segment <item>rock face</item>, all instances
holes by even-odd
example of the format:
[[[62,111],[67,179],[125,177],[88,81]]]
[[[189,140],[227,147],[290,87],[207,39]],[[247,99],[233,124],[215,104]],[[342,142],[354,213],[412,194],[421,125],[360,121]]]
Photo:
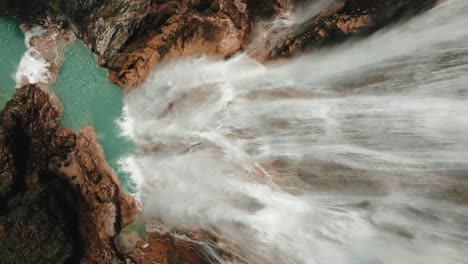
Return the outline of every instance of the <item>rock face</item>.
[[[132,222],[138,210],[135,201],[122,193],[118,180],[106,163],[92,129],[86,129],[77,134],[70,130],[61,128],[58,123],[62,112],[56,101],[38,87],[28,85],[19,89],[0,115],[0,262],[5,263],[121,263],[125,262],[146,263],[208,263],[199,241],[215,241],[224,260],[236,260],[229,252],[235,252],[231,246],[204,232],[185,230],[175,234],[150,233],[146,242],[138,241],[136,251],[133,247],[138,238],[127,238],[130,251],[115,244],[117,236]],[[134,88],[144,80],[155,65],[162,61],[185,56],[205,54],[226,58],[246,48],[260,31],[255,29],[258,20],[269,20],[290,7],[288,0],[41,0],[35,1],[19,0],[1,0],[0,15],[13,16],[26,23],[42,23],[52,18],[60,28],[71,27],[98,57],[100,64],[109,70],[111,81],[127,89]],[[339,43],[352,37],[370,34],[394,22],[419,13],[435,5],[438,0],[341,0],[323,12],[303,23],[281,28],[282,33],[262,39],[268,46],[257,45],[261,51],[256,57],[259,61],[270,61],[290,57],[313,48]],[[179,237],[190,237],[189,243]],[[295,4],[306,0],[297,0]]]
[[[200,246],[174,237],[169,234],[162,235],[157,233],[149,233],[146,244],[139,243],[137,249],[128,257],[136,263],[142,263],[179,264],[187,263],[194,264],[205,264],[214,263],[208,261],[208,257],[204,258],[203,254],[200,253],[202,249]]]
[[[250,12],[251,12],[252,17],[255,19],[268,19],[286,10],[288,6],[288,0],[249,0],[249,5],[251,8]],[[298,0],[296,0],[295,1],[291,1],[294,2]]]
[[[257,1],[235,0],[132,0],[112,0],[104,3],[85,5],[76,13],[76,7],[63,4],[63,12],[69,14],[84,14],[84,16],[75,16],[74,22],[81,37],[99,57],[99,63],[110,71],[110,80],[118,85],[129,89],[138,85],[148,76],[149,72],[158,62],[179,57],[192,55],[209,54],[223,58],[231,56],[243,48],[245,43],[248,39],[254,17],[269,17],[281,11],[286,5],[284,0],[263,0]]]
[[[265,19],[273,16],[286,8],[286,0],[131,0],[113,0],[97,4],[93,1],[86,5],[80,6],[78,13],[75,5],[66,4],[74,1],[63,1],[63,14],[75,14],[74,23],[77,27],[80,36],[100,58],[99,63],[110,71],[110,80],[118,85],[128,89],[133,88],[142,82],[157,63],[167,59],[193,55],[208,54],[223,58],[228,57],[243,49],[250,36],[251,29],[256,19]]]
[[[137,211],[135,201],[130,197],[123,194],[117,179],[105,162],[102,151],[96,142],[93,130],[87,129],[76,135],[73,131],[59,127],[58,120],[61,115],[60,109],[47,93],[35,86],[26,86],[19,89],[0,115],[0,253],[3,263],[53,263],[57,262],[112,263],[122,262],[123,258],[112,243],[113,237],[131,223]]]
[[[243,48],[250,35],[252,25],[257,18],[269,18],[286,8],[286,0],[111,0],[107,1],[89,0],[42,0],[36,3],[24,3],[20,5],[13,1],[8,1],[0,11],[0,15],[12,15],[24,22],[35,23],[45,20],[47,16],[64,21],[62,25],[72,24],[77,35],[98,55],[100,64],[109,70],[111,81],[125,88],[133,88],[142,82],[157,63],[163,60],[183,56],[209,54],[223,58],[231,56]]]
[[[148,264],[152,263],[169,264],[184,264],[182,263],[197,264],[226,263],[237,263],[242,264],[248,262],[240,256],[240,248],[229,241],[219,237],[206,230],[170,229],[168,230],[163,228],[162,232],[152,232],[148,233],[145,243],[141,241],[137,242],[137,248],[131,253],[126,256],[136,263]],[[216,256],[208,252],[216,251]],[[210,244],[210,249],[207,248]]]
[[[138,212],[134,198],[123,193],[117,178],[106,163],[101,149],[97,143],[94,131],[88,128],[77,134],[70,130],[61,128],[58,123],[61,112],[56,100],[35,85],[21,87],[0,114],[0,262],[5,264],[14,263],[121,263],[188,263],[209,263],[198,241],[215,240],[202,231],[181,230],[176,233],[149,233],[146,243],[131,230],[125,230],[133,221]],[[128,232],[126,248],[122,248],[117,238],[124,236]],[[193,237],[193,241],[180,240],[177,236]]]
[[[38,0],[32,1],[26,0],[8,1],[2,0],[0,3],[0,16],[11,16],[15,17],[20,18],[25,21],[32,22],[37,22],[42,21],[44,17],[49,8],[50,0]]]
[[[86,36],[101,36],[101,39],[84,38],[95,48],[97,53],[102,54],[101,64],[110,69],[110,80],[121,86],[128,88],[134,87],[144,80],[155,64],[167,58],[173,58],[190,55],[207,54],[212,54],[222,57],[230,56],[241,49],[249,28],[249,23],[246,4],[241,1],[189,1],[168,1],[164,4],[154,5],[147,3],[146,13],[138,15],[129,15],[129,17],[140,16],[140,19],[129,26],[131,29],[128,36],[123,36],[118,32],[119,28],[115,28],[116,32],[106,32],[102,34],[95,34],[94,30],[99,29],[105,30],[109,28],[106,24],[114,22],[103,20],[99,20],[86,31]],[[111,36],[122,36],[120,39]],[[128,23],[128,20],[123,20],[123,23]]]
[[[62,0],[10,1],[0,3],[0,15],[12,15],[24,22],[35,23],[43,21],[48,16],[58,20],[62,27],[71,24],[78,37],[82,39],[94,53],[98,55],[100,65],[108,69],[111,81],[128,90],[139,85],[159,62],[184,56],[208,54],[222,58],[229,57],[247,47],[251,41],[256,39],[254,34],[264,34],[255,29],[258,21],[270,19],[297,4],[302,4],[313,0],[111,0]],[[256,48],[262,52],[253,52],[255,58],[261,61],[268,61],[289,57],[312,48],[341,42],[352,37],[370,34],[396,21],[413,16],[435,5],[439,0],[340,0],[322,13],[302,23],[282,29],[281,38],[276,33],[265,39],[265,45]]]
[[[274,60],[281,58],[289,57],[312,48],[339,43],[352,37],[362,36],[371,34],[382,28],[400,20],[414,16],[436,5],[438,1],[432,0],[341,0],[317,16],[312,18],[305,22],[289,29],[290,33],[288,34],[276,44],[268,55],[267,60]]]

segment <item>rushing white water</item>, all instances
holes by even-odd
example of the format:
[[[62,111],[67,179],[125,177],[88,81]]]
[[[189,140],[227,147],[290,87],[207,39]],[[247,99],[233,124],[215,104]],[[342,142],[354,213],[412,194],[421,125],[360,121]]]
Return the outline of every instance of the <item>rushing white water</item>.
[[[39,26],[35,26],[29,31],[25,33],[25,45],[28,49],[23,56],[17,69],[15,76],[16,83],[18,88],[26,84],[49,83],[51,76],[49,69],[50,65],[45,59],[39,51],[30,45],[31,39],[34,37],[40,37],[46,33],[45,29]]]
[[[147,218],[158,219],[171,226],[212,228],[241,247],[241,257],[248,263],[425,263],[443,264],[465,263],[468,258],[468,136],[468,1],[452,0],[412,20],[359,42],[349,43],[330,50],[322,50],[282,64],[262,66],[242,54],[228,61],[214,61],[207,58],[198,58],[174,62],[158,68],[143,86],[127,96],[125,114],[121,124],[124,131],[139,147],[139,153],[124,160],[122,166],[132,174],[140,190],[138,194]]]
[[[289,5],[288,9],[280,14],[272,20],[266,21],[259,21],[254,28],[253,38],[246,48],[246,53],[256,58],[262,59],[264,57],[275,47],[276,41],[280,40],[287,36],[292,28],[296,25],[303,23],[307,20],[316,16],[337,2],[337,0],[307,0],[295,5]]]
[[[308,19],[313,17],[328,9],[331,5],[338,2],[337,0],[307,0],[302,3],[296,6],[292,6],[292,10],[287,12],[290,19],[293,23],[300,23],[304,22]]]

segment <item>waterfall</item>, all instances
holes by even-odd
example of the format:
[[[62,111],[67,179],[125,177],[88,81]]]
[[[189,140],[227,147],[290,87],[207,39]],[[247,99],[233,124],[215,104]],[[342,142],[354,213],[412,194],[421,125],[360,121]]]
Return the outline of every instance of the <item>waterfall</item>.
[[[141,87],[130,93],[125,100],[125,113],[120,123],[122,130],[138,147],[138,153],[121,161],[123,169],[131,173],[146,219],[156,219],[174,227],[207,228],[232,241],[240,248],[239,257],[249,263],[345,263],[446,264],[465,263],[468,258],[468,207],[459,201],[468,200],[468,74],[468,2],[464,0],[451,0],[405,23],[401,23],[358,42],[353,41],[331,49],[322,49],[289,61],[265,66],[242,54],[225,61],[202,57],[173,61],[158,67]]]
[[[16,87],[19,88],[24,85],[29,84],[45,83],[49,83],[49,81],[52,77],[49,71],[50,63],[48,63],[39,51],[35,48],[31,46],[31,42],[32,38],[36,37],[40,37],[46,33],[46,30],[39,26],[35,26],[29,31],[25,33],[25,45],[28,49],[24,54],[20,62],[15,75]]]

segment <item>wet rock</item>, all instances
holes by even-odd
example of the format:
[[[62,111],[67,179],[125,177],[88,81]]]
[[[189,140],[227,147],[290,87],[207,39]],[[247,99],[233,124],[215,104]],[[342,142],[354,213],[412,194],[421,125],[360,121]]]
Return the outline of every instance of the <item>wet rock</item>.
[[[61,111],[47,93],[34,86],[20,88],[0,116],[0,260],[9,263],[41,263],[66,262],[101,263],[206,263],[206,252],[201,246],[206,240],[227,252],[235,252],[227,243],[202,231],[181,230],[171,233],[149,233],[147,241],[139,241],[134,235],[126,239],[122,250],[112,242],[132,222],[137,210],[136,202],[129,196],[123,194],[116,176],[106,163],[92,129],[86,129],[78,134],[58,126]],[[272,19],[287,8],[286,0],[91,0],[54,0],[24,1],[0,1],[0,15],[9,15],[29,23],[49,23],[47,17],[51,17],[61,32],[70,25],[77,34],[99,58],[99,63],[109,70],[111,81],[128,89],[139,85],[159,62],[179,57],[206,54],[226,58],[244,49],[252,38],[252,29],[259,19]],[[437,0],[342,0],[319,15],[301,24],[287,29],[284,38],[274,39],[273,48],[267,55],[267,61],[290,57],[313,48],[338,43],[351,37],[368,35],[396,21],[419,13],[434,5]],[[332,188],[344,186],[344,181],[337,176],[325,183]],[[314,175],[305,175],[299,171],[298,176],[315,182]],[[287,164],[277,162],[271,166],[278,171]],[[223,256],[227,261],[236,259],[227,253]],[[137,249],[132,251],[132,245],[137,242]],[[409,234],[397,232],[401,237]],[[155,152],[162,146],[154,146]],[[275,124],[282,127],[288,124]]]
[[[98,55],[100,64],[109,70],[111,81],[127,89],[133,88],[143,81],[156,64],[166,59],[185,56],[208,54],[222,58],[229,57],[243,48],[251,31],[251,27],[256,19],[264,19],[275,15],[286,7],[286,0],[167,0],[163,1],[155,0],[112,0],[108,1],[82,0],[43,0],[37,5],[26,1],[21,8],[13,1],[6,1],[5,8],[0,10],[0,15],[8,15],[13,16],[26,23],[39,23],[39,21],[48,21],[48,17],[53,18],[58,26],[72,24],[76,35],[84,41],[92,51]],[[22,10],[34,10],[26,13]]]
[[[246,263],[245,260],[238,258],[236,254],[240,249],[228,241],[212,235],[208,231],[198,230],[198,231],[182,229],[175,229],[161,232],[148,232],[146,241],[137,241],[137,247],[128,257],[135,263],[139,263],[183,264],[183,263],[198,264],[221,263],[221,258],[224,263]],[[215,259],[207,253],[207,244],[216,245],[216,251],[220,259]]]
[[[285,11],[288,5],[288,1],[286,0],[252,0],[248,2],[250,9],[253,14],[253,17],[255,17],[259,19],[268,19],[273,17],[277,15],[283,11]]]
[[[242,48],[250,27],[249,13],[245,9],[245,1],[228,1],[224,0],[194,1],[185,0],[181,1],[166,1],[162,3],[146,2],[139,5],[137,15],[125,15],[121,17],[136,17],[125,21],[115,27],[113,20],[114,15],[110,14],[109,18],[104,17],[97,21],[90,21],[84,38],[100,56],[100,64],[110,70],[110,80],[119,85],[128,89],[136,86],[144,80],[156,64],[167,59],[193,55],[210,54],[222,58],[231,56]],[[97,30],[103,31],[100,35]],[[129,32],[123,34],[119,31]]]
[[[258,21],[271,19],[288,9],[289,5],[305,2],[304,0],[153,0],[111,0],[107,1],[85,0],[57,0],[21,1],[22,6],[15,1],[8,0],[0,6],[0,15],[14,16],[24,22],[35,23],[42,21],[56,20],[55,24],[64,27],[71,25],[76,35],[84,41],[92,51],[98,55],[100,65],[108,69],[110,80],[128,90],[137,86],[146,78],[151,70],[160,62],[180,57],[207,54],[221,58],[229,58],[234,54],[245,49],[258,33],[255,29]],[[292,56],[312,48],[339,43],[351,37],[368,35],[392,23],[415,15],[437,4],[440,0],[341,0],[318,15],[298,25],[282,29],[281,38],[276,33],[266,38],[262,52],[254,52],[254,57],[261,61],[275,60]]]
[[[107,263],[122,263],[124,259],[112,243],[112,238],[132,222],[137,210],[135,200],[123,193],[115,175],[106,163],[102,151],[96,142],[93,130],[87,129],[76,136],[72,130],[59,128],[58,121],[61,114],[60,107],[54,104],[49,95],[36,86],[30,85],[17,90],[15,94],[0,115],[0,126],[2,133],[0,137],[0,163],[4,165],[0,173],[0,258],[3,263],[54,263],[58,262]],[[62,166],[62,160],[69,165]]]
[[[70,261],[78,259],[81,254],[81,242],[78,235],[78,225],[75,219],[77,212],[73,209],[74,201],[67,201],[63,196],[64,192],[68,191],[72,191],[69,186],[67,190],[62,189],[67,186],[57,178],[55,180],[42,184],[27,192],[18,194],[9,198],[8,202],[2,210],[3,214],[0,217],[0,221],[2,228],[0,231],[0,256],[3,263],[49,263]]]
[[[384,27],[401,20],[410,18],[436,5],[438,0],[377,0],[373,1],[365,0],[341,0],[318,15],[301,24],[289,29],[290,33],[277,43],[268,55],[267,60],[275,60],[281,58],[289,57],[313,48],[340,43],[352,37],[365,36],[375,32]]]

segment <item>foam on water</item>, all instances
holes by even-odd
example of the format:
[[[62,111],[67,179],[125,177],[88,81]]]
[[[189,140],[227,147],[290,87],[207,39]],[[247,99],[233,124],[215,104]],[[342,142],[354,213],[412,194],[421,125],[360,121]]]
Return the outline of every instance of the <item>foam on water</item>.
[[[57,79],[50,89],[60,100],[63,106],[64,113],[60,121],[61,126],[73,129],[77,132],[87,126],[92,126],[96,132],[97,138],[103,149],[108,164],[114,169],[122,183],[124,191],[132,191],[127,184],[127,175],[118,170],[118,163],[119,159],[132,151],[132,144],[124,138],[120,137],[119,128],[114,121],[122,115],[123,101],[123,89],[113,84],[107,80],[107,72],[99,66],[96,59],[93,55],[82,42],[76,41],[68,45],[64,51],[62,65]]]
[[[451,0],[419,17],[360,42],[349,43],[333,49],[319,51],[285,63],[263,66],[243,55],[224,61],[215,61],[205,57],[177,61],[159,67],[144,84],[126,97],[122,129],[138,146],[139,152],[122,161],[122,167],[130,172],[139,190],[138,196],[148,219],[159,219],[170,226],[207,228],[233,241],[243,249],[238,254],[249,263],[464,263],[468,257],[468,207],[458,201],[468,194],[468,86],[468,30],[468,3],[463,0]]]
[[[46,32],[43,28],[39,26],[35,26],[29,31],[25,35],[25,45],[28,49],[24,54],[20,62],[16,72],[15,77],[17,88],[19,88],[26,84],[34,84],[43,83],[47,84],[51,76],[49,71],[50,63],[47,62],[41,54],[40,52],[30,45],[30,42],[33,37],[40,37]]]

